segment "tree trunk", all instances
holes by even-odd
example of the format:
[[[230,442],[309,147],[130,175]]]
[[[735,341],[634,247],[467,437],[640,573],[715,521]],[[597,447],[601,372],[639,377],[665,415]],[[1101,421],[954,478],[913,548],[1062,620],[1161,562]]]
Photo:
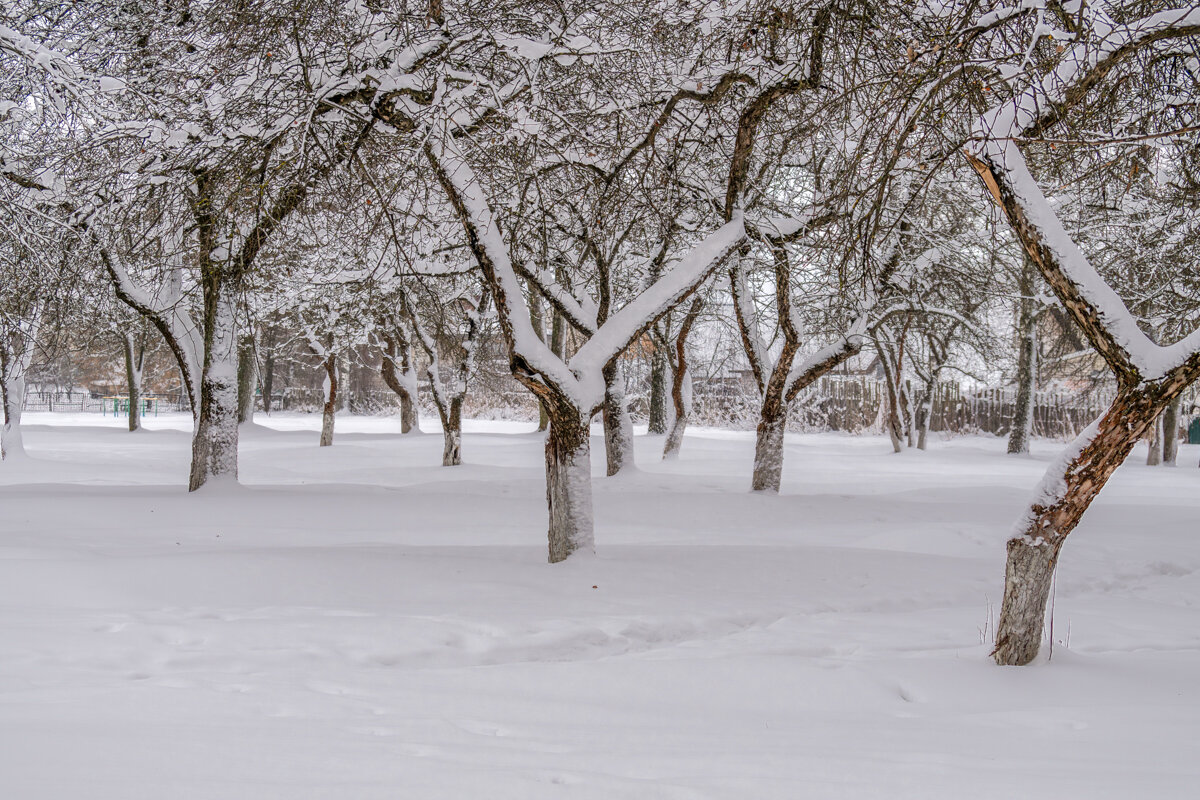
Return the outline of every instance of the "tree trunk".
[[[335,417],[339,398],[339,368],[337,354],[330,352],[324,360],[323,365],[326,375],[323,382],[323,396],[324,400],[321,432],[319,446],[324,447],[333,445]]]
[[[1161,464],[1163,449],[1163,428],[1161,414],[1154,421],[1150,430],[1151,434],[1151,438],[1148,444],[1148,453],[1146,462],[1148,466],[1156,466]]]
[[[910,384],[906,381],[901,384],[900,389],[901,417],[903,422],[905,435],[907,443],[907,447],[912,448],[917,445],[915,414],[915,403],[912,399]]]
[[[237,481],[238,429],[237,357],[237,332],[233,298],[236,294],[233,286],[225,285],[216,277],[204,276],[210,283],[205,288],[205,353],[201,384],[200,412],[193,438],[189,491],[195,491],[218,478]]]
[[[616,475],[624,468],[634,466],[633,439],[632,421],[627,408],[624,388],[615,359],[603,368],[605,384],[605,399],[602,412],[608,476]]]
[[[590,455],[590,416],[567,407],[552,412],[550,428],[545,447],[549,522],[548,538],[550,563],[561,562],[578,550],[594,551],[594,539]]]
[[[133,334],[126,332],[123,337],[128,394],[128,428],[130,432],[137,432],[141,427],[142,363],[143,353],[139,353],[135,344]]]
[[[264,413],[270,414],[271,410],[275,353],[273,346],[265,354],[262,373],[262,397]]]
[[[918,432],[917,448],[923,452],[927,449],[928,434],[931,422],[933,399],[936,388],[936,381],[927,386],[918,405],[916,425]]]
[[[672,400],[674,411],[674,417],[667,437],[664,444],[663,460],[669,460],[678,458],[679,453],[689,420],[692,404],[692,390],[690,370],[686,368],[674,374],[672,384]]]
[[[895,375],[893,367],[883,347],[877,345],[880,361],[885,373],[885,382],[887,397],[885,424],[895,453],[902,452],[904,443],[902,422],[900,415],[900,401],[898,383],[899,376]]]
[[[1162,416],[1163,438],[1163,464],[1173,466],[1177,464],[1179,441],[1179,414],[1181,403],[1181,397],[1176,396],[1165,408]]]
[[[418,381],[412,365],[411,346],[397,336],[384,335],[385,348],[381,363],[381,376],[385,383],[399,398],[401,410],[401,434],[420,434],[419,411],[416,393]],[[397,370],[397,362],[401,369]]]
[[[21,427],[21,418],[24,404],[25,384],[24,373],[12,375],[6,374],[1,386],[4,416],[3,427],[0,431],[0,460],[5,460],[25,455]]]
[[[1042,638],[1047,604],[1062,543],[1062,538],[1051,541],[1038,540],[1038,544],[1025,537],[1016,537],[1008,541],[1004,597],[993,657],[1001,665],[1025,665],[1036,659]]]
[[[651,359],[649,409],[648,434],[666,434],[668,425],[668,415],[666,399],[666,389],[668,366],[667,355],[656,338]]]
[[[420,429],[418,407],[416,401],[406,392],[400,395],[401,417],[401,434],[420,434]]]
[[[1171,378],[1162,382],[1121,389],[1106,414],[1087,428],[1047,470],[1038,494],[1020,525],[1020,533],[1009,542],[1005,590],[992,657],[1000,665],[1022,665],[1030,663],[1038,653],[1052,576],[1063,541],[1077,525],[1086,509],[1151,425],[1166,403],[1184,389],[1187,384]]]
[[[1007,448],[1008,454],[1028,454],[1032,432],[1037,369],[1037,334],[1034,293],[1036,286],[1036,266],[1029,254],[1025,253],[1018,287],[1020,294],[1017,331],[1018,335],[1018,355],[1017,392],[1014,417]]]
[[[256,384],[256,362],[253,336],[246,336],[241,339],[238,351],[237,379],[238,385],[238,420],[239,424],[253,421]]]
[[[560,314],[553,312],[551,325],[550,350],[560,358],[564,358],[565,344],[565,322]],[[539,401],[539,422],[538,431],[547,431],[551,420],[548,408],[544,402]]]
[[[3,426],[0,430],[0,460],[6,460],[25,456],[21,424],[26,387],[26,375],[32,356],[32,345],[23,342],[24,348],[15,352],[7,348],[0,352],[0,401],[3,407]],[[9,343],[0,342],[0,348]]]
[[[451,398],[446,411],[442,416],[443,438],[444,436],[443,466],[456,466],[461,465],[461,410],[465,399],[461,394]]]
[[[688,367],[686,345],[690,330],[698,319],[703,306],[703,298],[698,294],[690,304],[673,345],[674,352],[671,367],[673,376],[671,393],[674,416],[664,447],[663,459],[668,460],[677,458],[680,450],[692,408],[692,383],[690,370]]]
[[[782,402],[782,398],[777,398],[778,402],[772,402],[769,398],[763,405],[757,430],[755,456],[752,480],[752,491],[758,491],[776,493],[780,490],[787,416],[787,404]]]
[[[353,412],[352,401],[356,393],[356,383],[350,355],[346,353],[340,358],[341,362],[338,366],[338,376],[343,386],[339,387],[339,410],[348,414]]]

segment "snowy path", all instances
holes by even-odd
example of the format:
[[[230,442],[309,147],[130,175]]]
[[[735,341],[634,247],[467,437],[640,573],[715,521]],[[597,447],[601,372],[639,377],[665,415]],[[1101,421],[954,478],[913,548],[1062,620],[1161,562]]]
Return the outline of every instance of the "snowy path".
[[[1057,445],[1041,442],[1032,459],[1007,458],[998,439],[936,441],[931,452],[890,455],[887,440],[829,435],[790,438],[782,495],[762,498],[746,492],[754,442],[745,434],[697,430],[675,464],[656,462],[657,437],[638,437],[640,473],[596,482],[598,556],[546,565],[540,437],[518,423],[469,423],[462,468],[440,469],[441,435],[400,438],[394,420],[342,419],[334,448],[316,448],[317,417],[275,417],[247,433],[242,455],[243,488],[184,493],[189,420],[164,416],[132,436],[111,419],[28,414],[28,462],[0,464],[0,798],[57,800],[391,798],[943,798],[1192,797],[1200,776],[1200,564],[1198,447],[1183,447],[1178,469],[1146,468],[1135,451],[1066,547],[1057,590],[1054,661],[1026,669],[996,669],[985,657],[989,605],[999,602],[1007,530]]]

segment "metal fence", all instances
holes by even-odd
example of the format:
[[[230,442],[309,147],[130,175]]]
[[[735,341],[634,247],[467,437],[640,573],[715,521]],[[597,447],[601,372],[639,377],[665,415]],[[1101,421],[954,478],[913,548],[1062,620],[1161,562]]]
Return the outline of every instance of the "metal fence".
[[[25,411],[93,413],[121,416],[128,413],[128,398],[124,396],[95,396],[81,392],[58,392],[26,391],[23,407]],[[169,412],[188,411],[189,407],[185,397],[178,395],[147,394],[143,396],[142,414],[146,416]]]

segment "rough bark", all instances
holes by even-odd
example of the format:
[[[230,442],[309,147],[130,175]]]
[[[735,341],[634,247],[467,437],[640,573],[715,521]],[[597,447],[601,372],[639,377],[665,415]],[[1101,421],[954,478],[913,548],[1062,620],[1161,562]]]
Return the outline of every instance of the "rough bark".
[[[333,445],[335,419],[339,396],[339,371],[338,358],[336,353],[330,351],[324,360],[322,365],[326,374],[323,385],[324,393],[324,400],[321,432],[319,446],[324,447]]]
[[[242,337],[238,351],[237,379],[238,387],[238,420],[239,424],[253,421],[255,401],[255,393],[257,381],[257,369],[254,342],[253,336]]]
[[[1025,538],[1019,537],[1008,540],[1007,549],[1006,577],[1000,628],[992,656],[1000,665],[1026,665],[1035,659],[1040,649],[1047,604],[1062,543],[1061,539],[1050,542],[1042,541],[1036,544]]]
[[[1162,463],[1166,465],[1175,466],[1177,461],[1179,442],[1179,414],[1182,398],[1177,396],[1168,403],[1162,414],[1163,440],[1163,452]]]
[[[550,428],[545,447],[547,488],[549,515],[548,539],[550,563],[561,562],[577,551],[594,551],[593,509],[590,476],[590,415],[581,415],[574,408],[564,407],[552,411]]]
[[[605,382],[605,397],[602,413],[608,476],[617,475],[622,469],[634,466],[633,437],[632,421],[628,411],[624,388],[616,361],[604,366],[603,375]]]
[[[764,404],[757,429],[755,457],[752,480],[752,491],[777,493],[780,489],[785,435],[787,420],[787,404],[780,404],[769,409]]]

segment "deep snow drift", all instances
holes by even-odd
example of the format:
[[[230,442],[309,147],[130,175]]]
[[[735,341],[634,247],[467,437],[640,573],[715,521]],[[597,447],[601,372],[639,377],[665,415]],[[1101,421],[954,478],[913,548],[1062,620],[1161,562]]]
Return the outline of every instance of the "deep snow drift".
[[[279,800],[387,798],[1009,798],[1192,797],[1200,777],[1200,534],[1200,447],[1182,447],[1179,469],[1144,467],[1144,448],[1116,475],[1065,548],[1054,600],[1054,656],[1029,668],[997,668],[986,658],[990,621],[1001,597],[1004,541],[1058,443],[1037,442],[1033,458],[1005,457],[1002,439],[934,440],[929,451],[892,455],[887,439],[830,435],[790,437],[780,497],[749,494],[753,435],[693,429],[677,462],[660,463],[661,437],[638,437],[638,473],[594,481],[598,554],[547,565],[541,437],[520,423],[467,423],[463,467],[441,468],[441,434],[400,437],[398,420],[340,418],[334,447],[317,448],[319,417],[277,416],[245,429],[240,468],[245,485],[185,493],[190,418],[162,416],[134,435],[110,417],[28,414],[28,460],[0,464],[0,797],[16,800]],[[603,447],[593,442],[594,473],[603,475]]]

